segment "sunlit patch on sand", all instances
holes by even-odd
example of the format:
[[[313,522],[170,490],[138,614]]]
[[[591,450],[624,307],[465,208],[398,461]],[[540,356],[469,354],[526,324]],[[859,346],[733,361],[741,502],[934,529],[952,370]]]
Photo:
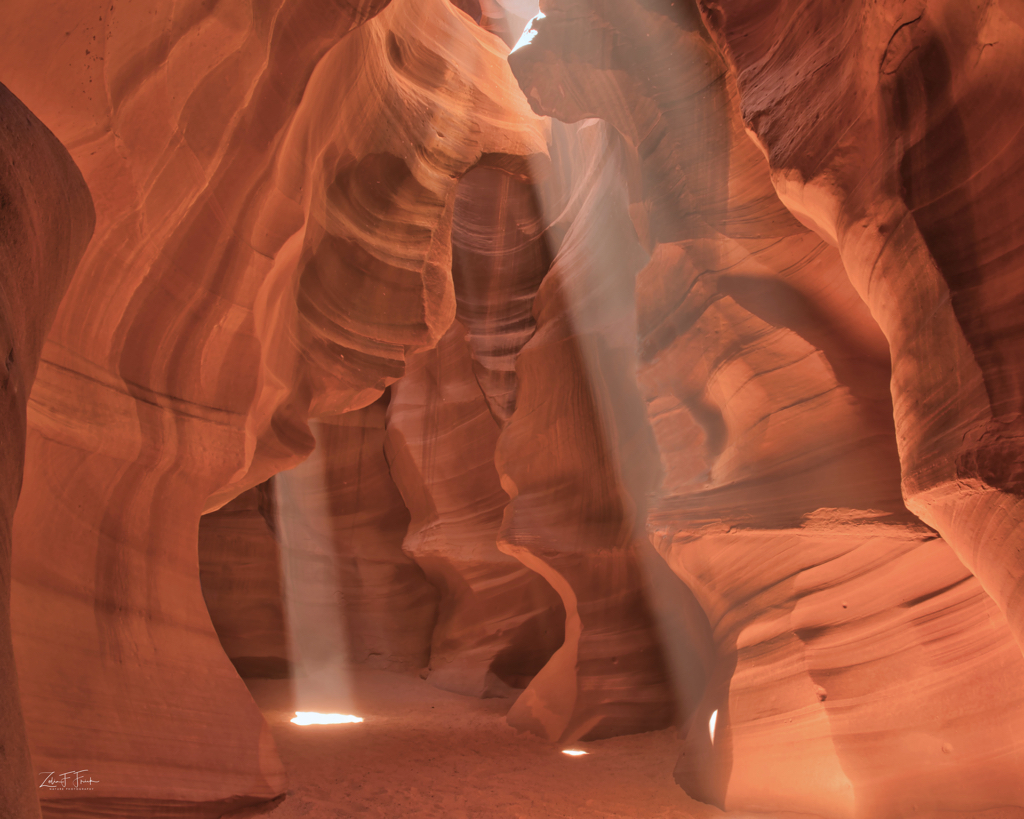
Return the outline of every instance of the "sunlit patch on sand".
[[[562,753],[567,755],[574,756],[579,756],[586,755],[589,753],[583,750],[573,749],[567,749],[562,751]]]
[[[295,717],[290,722],[300,725],[327,724],[358,723],[363,723],[363,718],[351,715],[333,714],[323,714],[316,712],[297,712]]]
[[[715,732],[718,714],[717,708],[711,715],[709,721],[709,730],[710,738],[713,745],[714,742]]]

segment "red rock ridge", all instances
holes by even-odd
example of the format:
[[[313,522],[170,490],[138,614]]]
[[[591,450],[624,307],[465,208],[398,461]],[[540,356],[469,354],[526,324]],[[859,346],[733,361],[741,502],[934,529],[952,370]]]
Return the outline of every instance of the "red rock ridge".
[[[558,596],[542,577],[498,549],[498,537],[508,497],[501,487],[494,461],[499,430],[473,372],[465,331],[456,321],[435,349],[410,360],[408,373],[393,386],[393,398],[388,410],[386,449],[390,468],[413,516],[403,547],[440,592],[438,620],[433,632],[428,680],[439,687],[477,696],[503,696],[525,686],[563,642],[565,614]]]

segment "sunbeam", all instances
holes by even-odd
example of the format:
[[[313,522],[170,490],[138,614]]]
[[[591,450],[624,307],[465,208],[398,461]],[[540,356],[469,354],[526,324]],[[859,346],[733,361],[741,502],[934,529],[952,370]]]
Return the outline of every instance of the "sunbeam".
[[[303,463],[275,477],[278,535],[280,539],[285,619],[292,664],[292,682],[297,714],[319,712],[338,714],[352,710],[351,674],[348,665],[347,639],[330,513],[326,506],[325,467],[320,444]],[[318,438],[319,424],[313,420],[310,425],[314,438]]]

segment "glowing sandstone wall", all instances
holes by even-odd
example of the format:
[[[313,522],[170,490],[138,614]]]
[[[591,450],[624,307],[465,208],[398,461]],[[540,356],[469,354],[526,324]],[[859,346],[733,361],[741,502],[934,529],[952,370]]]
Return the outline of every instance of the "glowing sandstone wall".
[[[645,493],[657,468],[655,452],[635,380],[634,277],[646,259],[629,219],[627,193],[622,189],[624,154],[616,136],[603,123],[595,122],[563,134],[564,144],[551,158],[568,170],[571,196],[544,196],[549,216],[561,235],[552,264],[532,303],[537,330],[515,359],[518,388],[516,407],[499,441],[496,460],[502,483],[510,498],[500,536],[502,548],[542,575],[561,596],[566,615],[564,643],[508,713],[509,723],[554,740],[571,741],[666,727],[674,717],[674,702],[645,593],[636,549]]]
[[[403,547],[439,591],[439,610],[430,648],[428,681],[442,688],[476,696],[503,696],[527,684],[563,642],[565,613],[559,598],[546,580],[498,548],[498,538],[508,498],[501,486],[494,460],[499,430],[472,370],[470,351],[462,325],[456,321],[434,350],[420,354],[409,363],[409,371],[393,387],[388,413],[386,450],[390,467],[412,516]]]
[[[201,517],[198,535],[198,555],[201,584],[204,600],[221,645],[241,676],[284,678],[290,673],[290,654],[286,632],[280,546],[275,531],[277,527],[274,488],[271,480],[243,493],[220,509]]]
[[[333,537],[354,659],[412,667],[427,663],[433,683],[483,696],[525,686],[508,720],[557,742],[686,723],[676,779],[694,797],[729,809],[850,819],[1018,817],[1024,810],[1024,705],[1020,613],[1020,218],[1021,13],[1016,3],[547,0],[533,43],[508,56],[520,3],[437,1],[91,4],[49,1],[0,11],[0,76],[67,145],[96,203],[96,233],[54,320],[29,404],[25,480],[13,533],[12,629],[28,737],[36,768],[103,770],[93,793],[46,795],[47,813],[86,816],[185,810],[210,816],[284,792],[284,776],[261,718],[225,654],[285,662],[272,569],[240,592],[244,560],[279,548],[250,490],[308,456],[315,442],[306,420],[321,418],[322,481],[289,483]],[[29,816],[35,809],[23,750],[12,733],[22,785],[0,796]],[[19,726],[12,679],[0,680],[0,731]],[[87,233],[83,204],[70,249],[47,269],[66,276]],[[203,525],[204,606],[196,531]],[[247,617],[257,591],[268,607]]]
[[[407,352],[434,346],[456,311],[450,272],[452,206],[457,179],[485,153],[524,155],[545,151],[544,127],[517,94],[501,43],[445,2],[337,4],[300,0],[269,4],[49,4],[4,8],[0,27],[2,76],[70,148],[97,203],[97,231],[48,338],[30,414],[27,478],[15,525],[14,611],[16,654],[33,757],[39,770],[103,770],[89,794],[46,794],[67,811],[157,810],[176,805],[210,813],[284,792],[284,776],[262,719],[220,646],[201,595],[196,554],[199,516],[306,456],[313,444],[305,418],[365,407],[402,373]]]
[[[968,165],[964,126],[945,137],[958,94],[975,94],[980,130],[1020,85],[985,86],[984,49],[952,38],[986,40],[1002,14],[993,3],[975,14],[919,3],[901,15],[881,7],[754,3],[703,3],[704,18],[683,3],[550,1],[532,44],[509,59],[535,111],[571,121],[596,115],[611,123],[634,150],[641,180],[631,198],[637,234],[648,239],[652,258],[636,280],[640,380],[664,468],[647,517],[647,530],[666,561],[696,594],[712,625],[717,657],[706,695],[691,725],[675,775],[695,797],[730,809],[794,811],[828,817],[968,816],[987,809],[1015,816],[1024,804],[1021,671],[1010,584],[1015,563],[996,557],[1013,539],[1014,393],[1011,308],[1016,290],[1005,278],[1019,239],[1020,206],[1008,197],[1014,126],[984,130],[996,162]],[[944,297],[934,253],[958,259],[963,296]],[[912,235],[906,200],[931,219],[931,251]],[[956,218],[977,208],[995,220],[969,234]],[[995,385],[984,400],[975,358]],[[959,474],[956,493],[939,479],[943,469]],[[744,125],[760,136],[769,164],[745,133]],[[973,342],[974,354],[960,340],[955,314]],[[1002,426],[968,424],[998,412]],[[1000,464],[1002,485],[986,476]],[[909,511],[935,526],[948,544]]]
[[[817,25],[816,46],[789,36],[782,52],[750,33],[766,15],[789,27],[796,11],[787,4],[754,1],[729,12],[710,2],[705,10],[709,28],[738,77],[738,107],[768,158],[775,187],[790,208],[837,247],[851,280],[887,338],[892,353],[894,415],[907,505],[944,536],[1007,616],[1018,643],[1024,644],[1021,537],[1021,369],[1024,284],[1018,274],[1024,215],[1016,195],[1024,148],[1017,116],[1022,96],[1022,12],[1017,2],[971,4],[936,0],[891,6],[822,3],[803,25]]]

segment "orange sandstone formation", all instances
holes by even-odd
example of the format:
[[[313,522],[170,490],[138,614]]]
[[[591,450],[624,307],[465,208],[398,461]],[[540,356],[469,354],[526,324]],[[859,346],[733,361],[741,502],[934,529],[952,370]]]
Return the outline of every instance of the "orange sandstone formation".
[[[302,518],[306,526],[321,527],[333,565],[322,567],[315,582],[324,586],[327,605],[340,610],[345,633],[347,659],[380,668],[419,669],[427,663],[432,630],[437,617],[438,593],[403,548],[410,517],[385,457],[385,422],[389,398],[387,391],[382,398],[362,409],[316,422],[317,448],[315,467],[309,460],[294,471],[277,476],[274,483],[289,481],[286,498],[278,491],[279,517],[285,524],[289,518]],[[289,609],[306,597],[309,581],[291,584],[286,591],[298,599],[289,602]],[[294,560],[299,544],[284,539],[284,560]]]
[[[286,622],[296,605],[307,604],[316,584],[324,610],[309,614],[315,624],[333,618],[343,625],[345,657],[351,661],[389,669],[419,669],[428,662],[431,634],[437,615],[437,592],[402,548],[410,517],[391,475],[384,448],[388,392],[370,406],[316,423],[317,452],[312,460],[245,493],[217,511],[204,515],[200,521],[199,554],[204,596],[221,643],[242,677],[286,677],[302,625]]]
[[[57,815],[214,815],[283,794],[287,783],[268,731],[239,675],[333,669],[323,651],[332,639],[357,663],[427,671],[435,685],[479,696],[516,694],[508,722],[559,742],[682,724],[686,740],[675,778],[691,796],[730,810],[849,819],[1008,817],[1024,813],[1021,325],[1021,103],[1024,15],[1012,1],[546,0],[531,43],[508,54],[535,7],[526,0],[233,0],[138,4],[43,1],[0,9],[0,77],[53,134],[0,86],[0,256],[6,263],[0,318],[8,350],[3,508],[13,532],[0,526],[0,815]],[[90,791],[38,790],[32,770],[90,770]]]
[[[674,712],[673,699],[643,589],[641,569],[634,551],[639,514],[651,475],[653,448],[634,378],[635,344],[632,296],[633,278],[645,259],[630,223],[625,192],[621,189],[624,155],[616,137],[599,122],[573,133],[576,191],[560,218],[573,219],[533,303],[538,330],[517,356],[517,407],[502,435],[496,456],[503,487],[511,498],[502,528],[500,547],[545,577],[562,598],[566,613],[565,642],[512,708],[508,722],[555,740],[570,741],[660,728],[669,724]]]
[[[614,125],[637,152],[643,182],[633,208],[639,235],[649,232],[653,256],[636,283],[641,377],[665,472],[647,520],[655,544],[678,575],[694,590],[713,627],[717,658],[705,699],[692,723],[676,777],[693,796],[729,808],[796,811],[827,817],[898,817],[945,810],[953,815],[1024,804],[1020,785],[1022,697],[1014,682],[1024,670],[1011,630],[979,584],[938,538],[907,511],[900,495],[901,461],[906,489],[906,445],[892,422],[886,340],[845,276],[846,257],[787,214],[769,186],[769,170],[744,132],[737,107],[750,76],[741,69],[739,91],[694,13],[672,4],[567,2],[549,2],[533,43],[510,59],[536,111],[572,120],[597,115]],[[735,31],[761,56],[779,47],[753,12]],[[801,76],[784,51],[772,51],[779,79]],[[741,18],[734,10],[706,4],[711,22]],[[792,96],[802,118],[821,111]],[[826,66],[840,67],[833,52],[814,51]],[[803,29],[778,29],[783,48]],[[910,293],[927,282],[906,277]],[[792,124],[767,114],[778,130]]]
[[[275,533],[276,517],[273,482],[269,481],[243,493],[220,509],[200,518],[198,539],[198,556],[203,597],[221,645],[241,676],[286,677],[289,672],[289,653],[285,622],[280,549]]]
[[[412,358],[407,373],[393,387],[388,413],[387,452],[391,471],[413,516],[403,547],[440,592],[438,619],[433,631],[428,680],[439,687],[477,696],[501,696],[525,685],[563,642],[565,615],[561,601],[548,582],[514,558],[500,551],[497,542],[508,497],[502,489],[494,462],[499,430],[474,376],[465,331],[456,321],[435,349]]]
[[[500,43],[443,0],[326,6],[312,0],[294,0],[251,9],[244,3],[125,6],[4,8],[0,64],[5,79],[70,148],[97,202],[97,230],[47,341],[30,415],[29,467],[16,522],[14,640],[30,740],[38,769],[104,771],[89,793],[43,793],[72,811],[161,810],[179,806],[213,814],[239,802],[270,798],[284,791],[282,773],[263,721],[221,647],[202,599],[196,554],[199,516],[303,458],[314,444],[305,419],[364,407],[402,372],[406,351],[434,346],[456,311],[450,273],[450,230],[456,180],[485,153],[544,153],[543,126],[517,94]],[[40,71],[38,53],[66,54]]]
[[[1017,272],[1024,216],[1016,189],[1024,146],[1016,116],[1021,101],[1022,17],[1015,3],[966,4],[945,0],[898,5],[822,4],[799,25],[818,28],[813,43],[792,33],[781,52],[763,37],[748,35],[766,15],[792,30],[795,10],[780,2],[750,2],[727,12],[720,3],[703,3],[709,28],[738,77],[738,104],[748,128],[768,157],[773,182],[784,203],[838,248],[849,277],[887,338],[893,362],[892,390],[904,494],[909,507],[943,536],[1003,610],[1020,645],[1024,645],[1024,558],[1021,553],[1021,412],[1022,286]]]
[[[25,455],[26,407],[46,335],[62,295],[94,229],[95,217],[89,192],[76,165],[55,136],[4,85],[0,84],[0,283],[0,355],[5,356],[0,376],[0,422],[4,429],[0,442],[0,691],[0,816],[35,817],[40,814],[34,793],[37,784],[26,741],[12,651],[10,612],[12,521],[22,484],[22,468]]]
[[[486,156],[462,178],[457,186],[453,217],[452,273],[456,296],[456,318],[467,330],[466,339],[472,358],[473,373],[499,426],[506,424],[515,408],[516,384],[516,357],[536,329],[532,303],[539,287],[550,266],[557,233],[543,207],[541,192],[534,180],[535,172],[555,174],[543,157],[526,158],[503,155]],[[557,186],[557,180],[551,179],[549,187]]]

